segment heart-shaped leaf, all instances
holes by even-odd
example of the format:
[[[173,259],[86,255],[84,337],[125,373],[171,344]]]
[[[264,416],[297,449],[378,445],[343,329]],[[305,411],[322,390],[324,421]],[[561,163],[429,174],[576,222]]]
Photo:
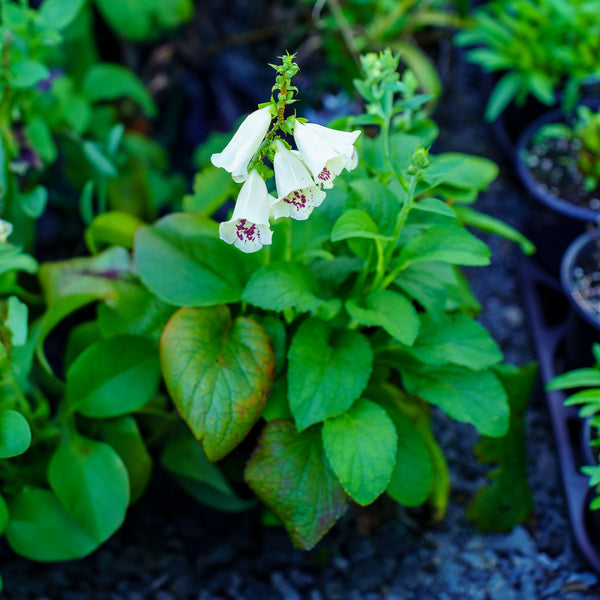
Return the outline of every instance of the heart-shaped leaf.
[[[361,399],[347,411],[338,416],[324,422],[322,433],[324,448],[329,462],[346,492],[360,505],[367,505],[374,501],[387,487],[395,465],[398,439],[394,425],[384,409],[369,400]]]
[[[275,364],[275,354],[269,337],[264,328],[254,320],[242,317],[232,319],[227,305],[207,308],[189,308],[179,310],[169,321],[161,339],[161,364],[168,390],[177,408],[195,436],[202,444],[208,458],[213,461],[223,457],[239,444],[259,417],[272,388]]]
[[[107,444],[76,435],[72,435],[65,439],[53,454],[48,467],[48,480],[52,489],[66,510],[95,542],[100,543],[104,541],[118,529],[124,520],[130,497],[129,482],[126,467],[116,451]]]
[[[10,519],[6,531],[6,538],[13,551],[31,560],[44,561],[55,561],[72,560],[86,556],[98,547],[98,542],[80,526],[73,516],[69,513],[53,493],[45,489],[26,487],[9,503]]]
[[[256,449],[246,467],[245,479],[256,494],[282,521],[295,545],[307,550],[313,547],[329,530],[346,510],[347,496],[327,462],[323,449],[320,433],[316,428],[299,434],[292,422],[284,421],[271,421],[264,429]]]
[[[288,355],[288,394],[291,410],[298,428],[301,431],[314,424],[344,412],[359,398],[367,383],[372,369],[373,353],[367,338],[357,331],[338,330],[318,319],[310,319],[301,324],[292,341]]]

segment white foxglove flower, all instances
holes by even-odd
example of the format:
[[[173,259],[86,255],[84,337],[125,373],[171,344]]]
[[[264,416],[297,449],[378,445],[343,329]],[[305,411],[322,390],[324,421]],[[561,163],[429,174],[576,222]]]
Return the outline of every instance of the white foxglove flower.
[[[274,218],[291,217],[298,220],[306,220],[314,208],[320,206],[326,195],[314,181],[307,167],[295,153],[287,149],[279,139],[276,143],[276,151],[273,162],[278,199],[272,208]]]
[[[0,219],[0,243],[5,243],[13,230],[13,226],[10,222]]]
[[[222,152],[213,154],[211,158],[212,164],[225,169],[231,173],[234,181],[240,183],[248,180],[248,167],[250,162],[263,142],[269,128],[272,119],[271,106],[269,105],[252,113],[245,118],[232,138]]]
[[[269,220],[271,205],[277,200],[272,196],[268,194],[266,184],[256,170],[252,170],[240,191],[231,219],[219,225],[219,234],[221,239],[243,251],[248,253],[260,250],[262,246],[271,244],[272,236]]]
[[[353,145],[360,134],[358,130],[351,132],[343,132],[312,123],[303,124],[296,121],[294,128],[294,139],[305,163],[310,170],[316,182],[327,189],[332,187],[334,178],[345,168],[350,171],[356,167],[358,162],[358,154]]]

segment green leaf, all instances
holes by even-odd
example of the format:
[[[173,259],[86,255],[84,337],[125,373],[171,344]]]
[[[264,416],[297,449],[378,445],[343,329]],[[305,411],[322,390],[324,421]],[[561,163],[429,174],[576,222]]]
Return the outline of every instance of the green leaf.
[[[115,419],[100,421],[98,425],[102,440],[114,449],[120,457],[127,469],[130,493],[130,503],[132,504],[140,498],[145,490],[150,479],[152,468],[152,459],[147,449],[135,419],[129,416]]]
[[[442,365],[452,363],[468,367],[474,370],[481,370],[501,361],[503,357],[502,353],[497,344],[486,329],[480,323],[469,317],[462,314],[430,316],[426,314],[421,314],[421,329],[415,342],[407,351],[421,362],[431,365]]]
[[[365,307],[360,306],[357,298],[351,298],[346,303],[346,309],[349,315],[362,325],[371,326],[380,326],[396,339],[407,345],[411,345],[416,338],[419,330],[420,322],[418,314],[411,301],[401,294],[387,290],[383,290],[365,297]]]
[[[109,337],[124,334],[129,334],[148,338],[157,342],[168,320],[175,310],[173,306],[162,301],[138,283],[125,281],[114,281],[114,288],[115,296],[111,298],[109,302],[102,302],[97,309],[97,322],[103,337]]]
[[[273,385],[275,357],[270,338],[262,326],[249,318],[241,317],[233,319],[227,306],[181,309],[169,321],[161,339],[161,363],[166,384],[174,403],[196,438],[201,442],[209,460],[214,461],[223,457],[239,444],[259,418]]]
[[[600,369],[596,368],[579,368],[559,375],[553,378],[546,386],[546,390],[553,390],[574,388],[581,387],[600,387]]]
[[[254,273],[250,279],[242,295],[242,299],[265,310],[281,311],[290,308],[294,308],[300,312],[312,311],[322,300],[316,296],[317,282],[311,270],[303,265],[297,263],[280,261],[266,265]]]
[[[82,85],[83,92],[92,102],[116,100],[122,97],[127,97],[137,102],[145,113],[150,117],[155,117],[157,113],[156,105],[143,84],[131,70],[117,64],[105,63],[95,63],[87,70]]]
[[[330,325],[318,319],[308,319],[301,324],[292,340],[288,354],[288,394],[291,410],[298,428],[301,432],[311,425],[340,414],[349,408],[359,398],[367,383],[372,369],[373,353],[367,338],[359,332],[335,329]]]
[[[383,408],[368,400],[360,399],[347,411],[324,422],[322,433],[324,447],[327,458],[344,489],[353,500],[364,506],[373,502],[388,486],[396,459],[398,437],[394,425]]]
[[[52,489],[63,506],[89,536],[97,543],[103,542],[115,532],[123,522],[130,497],[128,473],[125,466],[118,454],[107,444],[82,437],[78,435],[72,435],[63,441],[51,457],[48,469],[48,480]]]
[[[7,458],[19,455],[25,452],[28,448],[31,442],[31,430],[27,419],[19,412],[10,409],[0,410],[0,458]]]
[[[119,246],[131,250],[134,243],[134,236],[137,229],[144,223],[135,216],[121,211],[110,211],[96,216],[90,224],[85,233],[86,242],[93,252],[97,251],[98,244]]]
[[[46,66],[42,63],[34,60],[27,59],[23,59],[10,65],[9,70],[9,74],[11,78],[10,83],[11,87],[18,89],[30,88],[41,82],[50,76],[50,72]]]
[[[54,29],[61,30],[69,26],[75,19],[84,5],[86,4],[86,0],[45,0],[39,8],[39,14],[47,26]]]
[[[391,475],[389,484],[386,491],[389,496],[399,503],[405,506],[417,506],[421,504],[428,498],[433,486],[433,465],[426,440],[417,426],[392,403],[384,403],[383,405],[395,427],[398,439],[394,469]]]
[[[509,408],[505,391],[497,377],[489,371],[473,371],[467,368],[453,365],[439,366],[419,366],[406,363],[401,373],[406,389],[410,394],[421,397],[428,402],[437,406],[450,416],[460,422],[472,424],[480,434],[498,438],[506,433],[509,423]]]
[[[25,126],[25,134],[27,139],[45,164],[50,165],[55,161],[58,153],[48,122],[42,116],[35,116],[28,119]]]
[[[480,191],[487,189],[492,182],[498,177],[499,171],[498,165],[487,158],[455,152],[449,152],[435,156],[433,164],[424,171],[423,176],[430,186],[437,186],[442,185],[460,189],[474,189]]]
[[[214,167],[211,165],[195,175],[192,195],[188,195],[183,198],[183,210],[186,212],[197,212],[206,216],[210,216],[229,198],[233,197],[237,188],[230,175],[226,170]]]
[[[447,216],[452,218],[456,218],[456,212],[444,202],[435,198],[423,198],[413,205],[412,209]]]
[[[246,468],[245,480],[256,494],[277,516],[284,524],[294,544],[306,550],[311,549],[331,528],[346,510],[347,498],[335,475],[328,464],[323,450],[320,432],[317,428],[299,434],[291,421],[273,421],[265,426],[256,448]]]
[[[97,143],[90,141],[85,141],[82,146],[83,152],[90,163],[99,174],[108,177],[115,177],[118,175],[118,171],[112,162],[106,156]]]
[[[135,41],[140,41],[156,37],[165,31],[174,28],[191,19],[194,13],[194,5],[192,0],[171,0],[167,3],[163,0],[145,0],[141,3],[137,0],[96,0],[97,7],[112,29],[125,38]]]
[[[20,193],[18,197],[20,207],[25,215],[33,219],[39,218],[43,213],[46,207],[48,198],[48,191],[43,185],[38,185],[32,191],[25,193]]]
[[[86,556],[98,547],[98,542],[80,526],[76,520],[71,516],[53,493],[44,489],[27,487],[9,502],[10,520],[6,530],[6,539],[13,551],[29,559],[39,561],[55,561],[72,560]]]
[[[363,238],[385,240],[391,239],[379,234],[376,224],[368,213],[364,211],[356,209],[350,209],[342,214],[338,219],[334,225],[331,234],[331,240],[334,242],[352,238]]]
[[[533,243],[531,242],[517,230],[500,220],[483,213],[477,211],[468,207],[455,207],[454,209],[459,219],[466,225],[475,227],[482,231],[495,234],[514,242],[518,243],[523,253],[527,255],[533,255],[536,249]]]
[[[517,94],[524,86],[523,77],[520,72],[514,72],[512,71],[505,74],[496,84],[491,94],[487,104],[484,119],[489,122],[494,121],[504,110],[509,103],[514,99]]]
[[[68,370],[66,380],[67,401],[80,413],[88,417],[99,418],[115,417],[135,411],[151,400],[157,392],[161,374],[158,352],[153,342],[140,337],[123,335],[114,337],[94,343],[78,356]]]
[[[466,230],[459,227],[447,226],[432,226],[422,234],[411,239],[403,247],[398,258],[398,263],[404,267],[419,262],[439,261],[454,264],[473,266],[482,266],[490,264],[490,251],[486,244]]]
[[[194,214],[174,214],[164,218],[154,225],[139,227],[135,235],[134,257],[140,277],[145,285],[163,301],[178,306],[209,306],[240,301],[247,281],[258,265],[256,255],[245,254],[218,239],[216,235],[216,224],[207,222],[202,216]]]
[[[528,482],[526,428],[525,415],[537,378],[537,364],[531,363],[520,369],[511,365],[500,365],[496,370],[507,393],[511,411],[510,425],[507,434],[500,438],[485,437],[480,440],[475,449],[480,461],[494,465],[494,469],[488,474],[489,484],[478,491],[467,510],[467,516],[481,531],[496,531],[507,532],[530,517],[533,507],[532,492]]]
[[[184,432],[172,437],[168,442],[161,458],[162,465],[168,470],[175,475],[182,488],[197,500],[218,510],[233,511],[243,510],[252,505],[252,501],[244,501],[236,495],[219,468],[208,460],[199,443],[189,435],[185,436]]]

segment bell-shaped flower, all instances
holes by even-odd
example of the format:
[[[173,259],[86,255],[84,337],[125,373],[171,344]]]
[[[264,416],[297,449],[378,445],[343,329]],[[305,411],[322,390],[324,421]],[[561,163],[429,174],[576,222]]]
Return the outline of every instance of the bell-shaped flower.
[[[356,167],[358,162],[358,154],[353,144],[360,135],[360,131],[346,132],[336,130],[319,125],[310,123],[303,124],[296,121],[294,128],[294,139],[305,163],[311,172],[316,182],[326,189],[332,187],[334,178],[345,168],[350,171]]]
[[[269,195],[264,181],[257,171],[253,169],[241,189],[231,219],[219,225],[219,234],[221,239],[243,251],[248,253],[260,250],[262,246],[271,244],[272,236],[269,220],[271,206],[276,200],[273,196]]]
[[[213,154],[211,158],[212,164],[225,169],[232,174],[233,180],[239,183],[246,181],[248,177],[248,166],[263,142],[269,128],[272,119],[271,106],[269,105],[252,113],[245,118],[232,138],[222,152]]]
[[[278,199],[272,208],[274,218],[285,217],[291,217],[298,220],[307,220],[314,208],[320,206],[324,199],[326,194],[315,182],[306,166],[298,155],[285,147],[279,139],[276,143],[276,151],[273,162]]]

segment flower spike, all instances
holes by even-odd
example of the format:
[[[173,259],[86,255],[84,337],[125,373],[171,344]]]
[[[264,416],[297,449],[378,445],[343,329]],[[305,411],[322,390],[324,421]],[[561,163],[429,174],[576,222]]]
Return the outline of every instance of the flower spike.
[[[219,225],[219,235],[222,240],[247,253],[255,252],[261,249],[263,245],[271,245],[272,237],[269,220],[271,206],[276,199],[268,194],[266,184],[257,171],[253,169],[241,189],[231,219]]]

